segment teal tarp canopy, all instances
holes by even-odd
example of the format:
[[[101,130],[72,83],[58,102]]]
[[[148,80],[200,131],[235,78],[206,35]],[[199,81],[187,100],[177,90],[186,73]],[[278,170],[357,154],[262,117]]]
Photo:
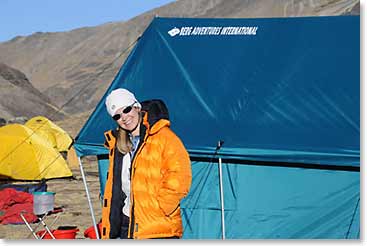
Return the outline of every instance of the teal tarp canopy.
[[[116,127],[116,123],[108,116],[104,103],[105,97],[111,90],[121,87],[131,90],[140,101],[156,98],[163,99],[168,106],[172,128],[183,141],[191,156],[193,172],[193,185],[188,197],[182,202],[185,238],[221,238],[221,224],[217,166],[218,157],[223,158],[226,226],[226,236],[230,238],[359,238],[360,94],[360,33],[359,16],[340,16],[334,17],[273,18],[259,19],[209,19],[155,18],[140,39],[76,139],[75,147],[80,155],[106,155],[103,132]],[[225,141],[218,154],[213,156],[218,140]]]

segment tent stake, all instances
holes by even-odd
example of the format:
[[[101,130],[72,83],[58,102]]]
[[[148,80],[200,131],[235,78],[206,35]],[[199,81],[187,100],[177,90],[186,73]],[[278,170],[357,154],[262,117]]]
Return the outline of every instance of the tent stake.
[[[91,214],[93,222],[93,224],[96,234],[97,239],[101,239],[99,237],[99,235],[96,222],[95,220],[94,213],[90,197],[87,185],[81,160],[79,156],[78,155],[78,160],[82,177],[86,192],[87,196],[87,198]]]

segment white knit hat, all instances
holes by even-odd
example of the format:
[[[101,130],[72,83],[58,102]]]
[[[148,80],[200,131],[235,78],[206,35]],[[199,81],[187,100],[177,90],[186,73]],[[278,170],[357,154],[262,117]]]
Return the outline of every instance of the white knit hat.
[[[141,108],[141,104],[137,101],[133,93],[125,89],[120,88],[112,91],[107,97],[105,102],[108,113],[112,116],[114,116],[115,115],[117,110],[123,107],[131,106],[132,104],[136,103],[134,106]]]

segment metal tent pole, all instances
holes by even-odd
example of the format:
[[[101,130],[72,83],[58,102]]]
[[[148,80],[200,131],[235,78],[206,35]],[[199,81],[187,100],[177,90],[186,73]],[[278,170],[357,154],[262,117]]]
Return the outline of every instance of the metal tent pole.
[[[222,229],[222,239],[225,240],[225,227],[224,206],[224,200],[223,187],[222,164],[222,160],[220,156],[219,158],[219,163],[218,161],[219,168],[219,172],[220,190],[221,207],[221,211]]]
[[[80,164],[80,169],[82,177],[86,192],[87,196],[87,198],[91,214],[93,222],[93,224],[96,234],[97,239],[100,239],[99,236],[97,225],[96,223],[93,209],[90,197],[87,185],[81,160],[79,156],[78,155],[79,166]]]

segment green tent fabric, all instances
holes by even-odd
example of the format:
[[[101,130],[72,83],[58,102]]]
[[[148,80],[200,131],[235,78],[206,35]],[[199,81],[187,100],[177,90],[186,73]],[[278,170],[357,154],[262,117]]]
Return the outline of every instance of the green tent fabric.
[[[181,137],[190,154],[193,172],[193,183],[189,194],[182,203],[184,238],[221,238],[221,212],[218,183],[218,157],[223,161],[223,168],[226,238],[247,239],[293,238],[298,239],[320,238],[324,239],[359,238],[360,164],[360,65],[359,60],[360,46],[360,16],[339,16],[331,17],[232,19],[155,18],[143,34],[92,114],[76,138],[75,147],[79,155],[98,155],[102,193],[108,163],[106,159],[107,150],[103,147],[104,139],[103,132],[117,126],[107,114],[104,103],[105,98],[111,90],[121,87],[131,90],[140,101],[156,98],[163,99],[168,106],[173,130]],[[221,139],[225,144],[216,154],[216,145]]]

